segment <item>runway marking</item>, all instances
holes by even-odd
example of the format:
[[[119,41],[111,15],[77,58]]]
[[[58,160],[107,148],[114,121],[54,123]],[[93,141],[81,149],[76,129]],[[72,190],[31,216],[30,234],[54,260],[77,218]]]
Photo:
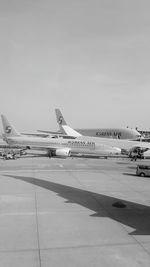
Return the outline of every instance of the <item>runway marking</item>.
[[[19,212],[17,213],[6,213],[0,214],[0,217],[11,216],[35,216],[36,214],[36,212],[26,212],[22,213],[24,212],[20,213]],[[39,215],[43,215],[47,214],[45,215],[50,214],[50,212],[48,213],[49,212],[46,213],[42,212],[44,213],[40,213],[38,212]]]
[[[84,169],[86,170],[82,169],[76,169],[78,170],[74,169],[66,169],[68,170],[63,169],[59,170],[61,169],[48,170],[38,169],[37,170],[31,169],[26,169],[24,170],[6,170],[0,171],[0,173],[4,173],[17,172],[34,172],[32,171],[36,172],[40,172],[38,171],[43,172],[69,172],[67,171],[74,172],[79,172],[77,171],[82,172],[88,172],[91,170]],[[93,170],[96,171],[100,171],[98,170]],[[93,171],[92,169],[91,171]]]
[[[134,241],[131,242],[130,240],[130,242],[122,243],[117,242],[113,243],[107,243],[101,244],[101,243],[85,245],[84,244],[82,245],[66,246],[61,246],[63,247],[58,246],[54,247],[40,248],[40,251],[46,251],[57,250],[61,250],[76,249],[74,250],[81,248],[79,249],[90,248],[97,248],[114,247],[120,247],[120,246],[124,247],[131,246],[131,245],[137,247],[137,243],[141,245],[142,244]],[[4,250],[0,250],[0,254],[5,253],[27,252],[38,251],[38,249],[34,248],[27,249],[25,248],[26,249]],[[148,251],[146,250],[145,250],[147,253],[149,255]],[[147,242],[146,243],[147,245]],[[142,247],[143,249],[143,246]]]
[[[0,217],[7,216],[24,216],[22,215],[29,216],[35,216],[36,214],[36,211],[32,211],[30,212],[12,212],[0,213]],[[53,211],[55,210],[49,211],[39,211],[37,212],[39,216],[40,215],[44,215],[55,214],[59,211],[60,212],[61,212],[61,209],[60,209],[57,211]],[[71,214],[73,213],[84,214],[86,215],[85,211],[75,210],[74,211],[70,210],[68,211],[63,211],[63,213]]]

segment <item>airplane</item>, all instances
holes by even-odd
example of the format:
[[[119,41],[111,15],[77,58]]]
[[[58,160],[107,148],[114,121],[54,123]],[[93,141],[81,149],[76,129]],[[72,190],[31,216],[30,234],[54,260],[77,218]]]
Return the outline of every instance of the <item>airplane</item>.
[[[150,143],[148,142],[144,142],[133,140],[118,139],[108,138],[101,138],[101,143],[104,144],[108,144],[106,145],[117,147],[121,149],[124,154],[129,155],[132,159],[132,155],[134,152],[134,156],[136,152],[139,158],[142,158],[144,153],[150,149]],[[69,125],[68,126],[62,114],[59,109],[56,109],[56,115],[57,121],[59,125],[60,129],[60,131],[70,136],[76,137],[83,136],[83,135],[76,130],[72,129]],[[94,137],[92,138],[96,138],[98,137]]]
[[[132,140],[136,140],[137,138],[141,138],[141,135],[137,130],[128,128],[103,128],[105,129],[99,128],[94,129],[90,128],[92,129],[76,129],[77,132],[82,135],[89,136],[104,138],[124,139]],[[56,117],[59,127],[61,132],[65,133],[65,125],[67,125],[67,124],[60,110],[61,109],[55,109]],[[60,126],[63,125],[63,127]]]
[[[91,128],[87,129],[74,129],[78,132],[77,136],[83,135],[86,136],[90,136],[104,138],[105,138],[124,139],[140,141],[142,137],[142,136],[137,130],[128,128],[96,128],[94,129]],[[46,135],[51,134],[49,135],[55,134],[55,138],[58,134],[58,136],[62,136],[64,138],[68,138],[64,135],[66,135],[65,130],[61,127],[62,123],[65,129],[66,122],[60,110],[59,109],[55,109],[56,117],[59,127],[60,131],[59,129],[57,132],[48,131],[44,130],[36,130],[39,132]],[[71,133],[70,138],[72,135],[72,139],[74,135],[71,129],[70,135]],[[69,137],[69,132],[68,135]]]
[[[19,133],[12,124],[10,124],[6,117],[3,115],[1,115],[4,132],[4,138],[6,142],[10,145],[16,145],[25,147],[27,149],[43,151],[46,151],[47,155],[47,156],[52,157],[54,156],[59,157],[63,157],[65,158],[71,156],[71,155],[80,153],[83,155],[88,155],[86,154],[101,156],[108,156],[117,155],[121,153],[121,150],[118,148],[113,146],[109,146],[106,144],[101,144],[101,142],[99,138],[95,138],[91,137],[90,138],[84,137],[80,138],[76,137],[75,139],[67,138],[69,139],[64,139],[60,137],[56,138],[57,139],[48,137],[46,138],[30,136],[26,136]]]

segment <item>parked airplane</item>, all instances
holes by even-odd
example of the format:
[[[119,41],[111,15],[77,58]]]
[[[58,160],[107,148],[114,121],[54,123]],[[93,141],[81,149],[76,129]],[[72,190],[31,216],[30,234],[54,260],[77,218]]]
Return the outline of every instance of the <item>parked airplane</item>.
[[[86,136],[91,136],[95,137],[108,138],[121,139],[136,140],[136,139],[141,137],[141,135],[137,130],[128,128],[103,128],[105,129],[99,128],[92,129],[88,128],[90,129],[77,129],[75,130],[79,133],[75,135],[79,136],[78,135],[78,134]],[[60,131],[65,133],[65,124],[66,126],[67,124],[60,110],[59,109],[55,109],[56,114],[56,118],[59,125]],[[73,130],[69,131],[68,126],[67,126],[68,132],[68,134],[73,134]],[[63,127],[60,126],[63,125]]]
[[[91,155],[104,156],[115,155],[120,153],[121,151],[120,149],[115,147],[102,144],[99,138],[85,137],[73,139],[69,139],[57,138],[56,139],[48,137],[46,138],[38,137],[34,137],[22,135],[17,131],[13,125],[8,122],[7,118],[3,115],[1,115],[4,132],[5,141],[10,145],[18,145],[23,146],[28,149],[39,150],[39,151],[43,150],[46,151],[48,156],[67,157],[71,155],[73,153],[79,153],[85,155],[89,154]]]
[[[133,153],[138,151],[138,155],[139,157],[143,155],[144,152],[150,149],[150,143],[146,142],[137,141],[129,140],[118,139],[108,138],[101,138],[101,143],[106,144],[110,146],[113,146],[118,147],[131,156],[131,152]],[[62,114],[59,109],[56,109],[56,115],[57,121],[60,127],[60,131],[62,131],[66,134],[70,136],[79,137],[77,136],[84,137],[79,132],[73,129],[69,126],[67,124]],[[97,137],[92,137],[95,138]]]
[[[105,138],[124,139],[133,140],[137,140],[137,141],[141,139],[141,135],[137,130],[128,128],[96,128],[94,129],[91,128],[87,129],[75,129],[78,133],[78,134],[76,133],[77,136],[83,135],[85,136],[89,136]],[[46,136],[49,134],[49,135],[53,135],[54,137],[58,135],[59,136],[63,136],[61,137],[65,138],[65,132],[61,126],[61,124],[63,124],[65,128],[66,123],[63,116],[59,109],[55,109],[57,121],[59,125],[60,130],[56,132],[40,130],[37,131]],[[70,128],[70,138],[72,135],[72,137],[74,136],[73,132],[73,128],[72,131]],[[69,129],[68,130],[69,132]],[[68,135],[69,137],[69,134]]]

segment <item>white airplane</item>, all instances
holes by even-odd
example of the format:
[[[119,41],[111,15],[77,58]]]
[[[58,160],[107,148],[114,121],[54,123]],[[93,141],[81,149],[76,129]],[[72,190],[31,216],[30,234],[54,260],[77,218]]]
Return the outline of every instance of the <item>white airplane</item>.
[[[26,136],[19,133],[12,124],[9,123],[7,119],[4,115],[1,115],[4,132],[4,137],[6,142],[10,145],[16,145],[24,147],[28,149],[37,150],[41,151],[42,150],[46,151],[46,152],[49,157],[53,156],[62,157],[67,157],[75,153],[79,153],[83,155],[87,155],[106,156],[115,155],[121,153],[121,150],[118,148],[113,146],[109,146],[106,144],[101,144],[101,142],[99,138],[85,137],[80,138],[78,137],[75,139],[67,138],[69,139],[60,138],[56,138],[56,139],[48,137],[46,138],[38,137]]]
[[[91,128],[87,129],[75,129],[77,133],[86,136],[90,136],[104,138],[105,138],[124,139],[140,141],[142,139],[143,140],[142,136],[137,130],[128,128],[96,128],[94,129]],[[59,109],[55,109],[57,121],[59,125],[60,130],[59,130],[56,132],[40,130],[37,131],[41,133],[42,134],[38,134],[44,137],[45,134],[45,138],[48,135],[54,136],[54,137],[58,135],[59,136],[63,136],[61,137],[65,138],[65,132],[61,126],[61,124],[66,125],[66,123],[63,116]],[[144,140],[147,141],[149,140]],[[72,130],[71,131],[72,133]]]
[[[108,138],[100,138],[102,144],[108,144],[106,145],[117,147],[129,154],[130,157],[131,153],[129,152],[137,152],[138,151],[139,156],[143,154],[146,151],[150,149],[150,144],[149,142],[145,142],[129,140],[118,139]],[[59,125],[60,129],[60,131],[64,132],[65,134],[74,137],[79,137],[79,135],[81,139],[81,135],[83,137],[79,132],[73,129],[69,126],[67,124],[62,114],[59,109],[56,109],[56,113],[57,121]],[[92,138],[96,138],[98,137],[94,137]],[[89,136],[88,138],[90,138]]]
[[[128,128],[107,128],[101,129],[103,128],[98,128],[92,129],[76,129],[76,131],[80,134],[85,136],[89,136],[105,138],[123,139],[134,140],[141,138],[141,135],[137,130]],[[55,109],[56,117],[61,132],[65,133],[65,125],[67,125],[67,124],[60,110],[59,109]],[[60,126],[63,125],[63,127]],[[72,134],[72,131],[71,132]]]

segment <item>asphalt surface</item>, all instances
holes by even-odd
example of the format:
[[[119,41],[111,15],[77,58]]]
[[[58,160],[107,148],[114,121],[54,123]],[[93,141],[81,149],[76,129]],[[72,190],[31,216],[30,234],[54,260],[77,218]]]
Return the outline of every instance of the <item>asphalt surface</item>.
[[[78,267],[130,267],[140,266],[145,267],[150,267],[150,178],[135,176],[135,169],[138,162],[132,162],[127,159],[72,159],[22,158],[15,160],[0,160],[0,267]]]

